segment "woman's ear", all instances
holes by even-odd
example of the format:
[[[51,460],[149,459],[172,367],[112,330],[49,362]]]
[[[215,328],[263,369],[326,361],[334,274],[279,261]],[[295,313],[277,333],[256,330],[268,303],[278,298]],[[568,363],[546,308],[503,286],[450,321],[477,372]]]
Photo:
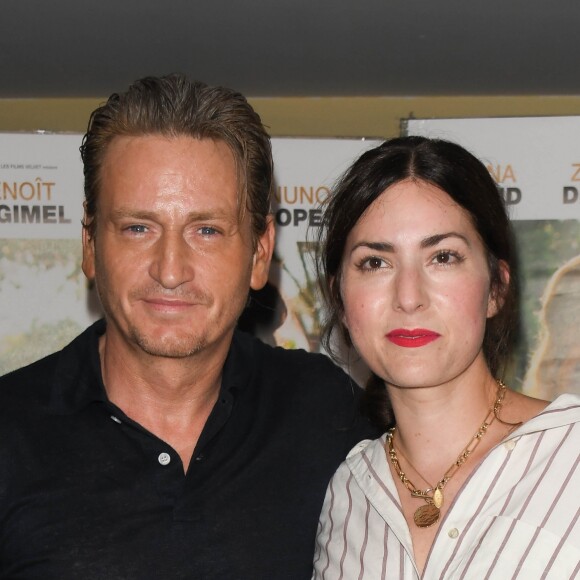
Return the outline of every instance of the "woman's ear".
[[[492,286],[488,299],[487,318],[492,318],[501,310],[504,304],[506,295],[509,288],[510,276],[510,270],[507,262],[503,260],[498,260],[499,279],[500,279],[499,283]]]

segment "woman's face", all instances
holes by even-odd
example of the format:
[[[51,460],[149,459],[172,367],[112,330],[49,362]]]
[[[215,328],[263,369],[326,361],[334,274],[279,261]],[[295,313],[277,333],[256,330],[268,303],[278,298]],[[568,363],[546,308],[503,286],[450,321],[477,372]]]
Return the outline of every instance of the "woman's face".
[[[344,306],[344,320],[356,349],[374,372],[388,383],[402,387],[426,387],[445,383],[485,363],[482,345],[487,318],[497,314],[496,302],[490,294],[490,277],[484,246],[467,213],[442,190],[426,182],[405,180],[390,187],[368,208],[347,237],[343,258],[340,285]]]

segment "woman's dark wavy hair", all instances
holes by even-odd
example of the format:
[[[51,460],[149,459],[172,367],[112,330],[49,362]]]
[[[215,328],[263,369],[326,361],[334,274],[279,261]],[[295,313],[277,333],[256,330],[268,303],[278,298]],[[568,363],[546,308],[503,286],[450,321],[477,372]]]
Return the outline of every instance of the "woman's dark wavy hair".
[[[501,308],[495,316],[487,321],[483,344],[483,349],[489,369],[495,376],[505,368],[518,330],[518,308],[519,304],[517,266],[513,233],[501,193],[484,165],[463,147],[447,141],[412,136],[392,139],[365,153],[349,168],[336,185],[326,205],[319,234],[317,265],[321,289],[326,308],[322,339],[323,344],[336,360],[340,360],[339,346],[333,339],[335,330],[350,348],[353,344],[343,320],[344,309],[340,287],[342,261],[346,240],[351,230],[369,207],[386,189],[403,180],[411,179],[431,184],[444,191],[469,214],[486,250],[490,276],[491,292],[500,299]],[[383,380],[373,374],[369,380],[365,393],[365,406],[372,419],[385,429],[394,423],[390,402]],[[504,261],[510,269],[509,283],[505,286],[499,265],[499,261]]]

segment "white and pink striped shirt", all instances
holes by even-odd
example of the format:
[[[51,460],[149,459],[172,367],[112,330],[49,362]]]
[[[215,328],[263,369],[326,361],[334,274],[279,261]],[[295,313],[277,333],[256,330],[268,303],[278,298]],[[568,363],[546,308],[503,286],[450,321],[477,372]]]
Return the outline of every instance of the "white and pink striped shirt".
[[[580,395],[561,395],[540,414],[517,429],[491,451],[464,484],[441,523],[421,576],[415,567],[411,538],[383,447],[386,438],[358,443],[339,468],[329,485],[319,523],[313,577],[317,580],[414,580],[509,579],[532,580],[565,580],[580,577]]]

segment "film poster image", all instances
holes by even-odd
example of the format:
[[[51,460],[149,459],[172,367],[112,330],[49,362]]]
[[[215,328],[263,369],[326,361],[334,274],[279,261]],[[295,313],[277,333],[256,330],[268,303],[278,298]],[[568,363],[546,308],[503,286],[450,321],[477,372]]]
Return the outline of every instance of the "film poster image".
[[[0,375],[61,348],[98,316],[98,308],[91,305],[85,280],[81,270],[81,245],[80,241],[83,192],[79,149],[81,135],[32,134],[0,134]]]
[[[95,292],[89,289],[81,269],[82,171],[78,155],[79,135],[0,135],[0,325],[0,374],[4,374],[61,348],[101,315]],[[321,351],[320,339],[321,307],[312,260],[322,205],[336,179],[357,156],[379,142],[350,139],[273,139],[276,173],[275,211],[277,245],[269,282],[264,291],[253,293],[239,326],[254,333],[267,342],[285,347]],[[515,219],[514,225],[518,242],[523,297],[521,338],[508,377],[509,385],[534,395],[551,399],[562,391],[580,392],[580,350],[575,330],[580,322],[580,222],[576,219]],[[345,364],[358,381],[364,383],[365,370],[352,355]],[[24,206],[41,206],[37,209],[21,210]],[[53,183],[39,188],[38,183]],[[38,146],[27,140],[40,141]]]

